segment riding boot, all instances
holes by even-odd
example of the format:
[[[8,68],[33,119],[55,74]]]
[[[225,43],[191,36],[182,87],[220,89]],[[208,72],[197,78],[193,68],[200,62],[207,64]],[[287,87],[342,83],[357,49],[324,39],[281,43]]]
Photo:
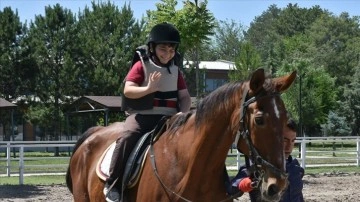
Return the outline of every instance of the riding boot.
[[[111,161],[110,167],[109,170],[109,177],[106,181],[104,192],[107,191],[105,195],[106,195],[106,200],[109,201],[121,201],[122,199],[123,182],[123,176],[125,168],[126,162],[130,154],[132,149],[134,135],[128,134],[127,134],[117,140],[116,144]]]

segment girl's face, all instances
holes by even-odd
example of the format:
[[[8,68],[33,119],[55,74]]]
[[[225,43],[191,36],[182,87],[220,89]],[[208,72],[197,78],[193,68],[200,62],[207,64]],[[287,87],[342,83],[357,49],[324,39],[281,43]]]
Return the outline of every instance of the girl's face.
[[[155,49],[155,51],[156,55],[160,61],[159,62],[163,64],[167,64],[175,55],[176,49],[176,45],[174,44],[158,44]]]

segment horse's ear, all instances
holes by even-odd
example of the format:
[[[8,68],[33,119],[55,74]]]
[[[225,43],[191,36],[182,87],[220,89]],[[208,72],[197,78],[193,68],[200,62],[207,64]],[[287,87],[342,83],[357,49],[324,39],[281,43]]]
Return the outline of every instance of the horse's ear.
[[[291,74],[276,78],[273,79],[274,85],[275,83],[275,87],[277,91],[278,92],[283,92],[289,88],[294,81],[296,77],[297,73],[297,71],[293,71]]]
[[[254,72],[253,73],[250,80],[250,88],[255,94],[261,89],[263,85],[265,80],[265,76],[264,69],[260,68],[261,69],[258,69]]]

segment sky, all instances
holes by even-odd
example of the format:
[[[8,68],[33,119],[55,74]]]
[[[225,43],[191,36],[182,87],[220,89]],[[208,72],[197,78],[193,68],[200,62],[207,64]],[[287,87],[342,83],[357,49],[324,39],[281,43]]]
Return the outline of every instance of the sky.
[[[348,12],[352,16],[360,16],[360,1],[356,0],[299,0],[295,1],[289,0],[208,0],[208,8],[214,15],[217,20],[233,20],[237,23],[241,23],[245,28],[249,27],[250,23],[254,20],[256,16],[260,16],[263,12],[267,10],[270,5],[275,4],[279,8],[284,8],[290,3],[294,4],[297,3],[301,7],[310,8],[316,5],[331,12],[335,15],[339,15],[343,12]],[[14,12],[17,9],[20,21],[24,23],[26,19],[28,23],[32,20],[34,20],[35,15],[44,15],[45,10],[45,6],[51,5],[52,6],[58,3],[63,7],[69,9],[74,13],[78,13],[79,9],[81,12],[87,4],[90,9],[91,7],[91,0],[0,0],[0,10],[3,11],[4,7],[11,7]],[[134,13],[134,17],[138,19],[146,15],[146,10],[155,10],[156,8],[155,4],[161,1],[159,0],[109,0],[120,8],[126,3],[124,2],[130,3],[130,7]],[[104,1],[102,2],[107,2],[107,0],[95,0],[95,2]],[[182,0],[178,0],[178,2],[182,2]]]

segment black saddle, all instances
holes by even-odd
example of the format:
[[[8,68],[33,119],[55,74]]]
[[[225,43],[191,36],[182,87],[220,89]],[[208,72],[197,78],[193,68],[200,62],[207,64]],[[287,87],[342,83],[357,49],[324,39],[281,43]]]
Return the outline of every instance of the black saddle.
[[[138,177],[142,168],[142,163],[149,147],[150,143],[152,143],[156,141],[165,130],[165,124],[169,117],[165,116],[158,122],[158,123],[153,130],[147,133],[141,137],[132,151],[127,161],[126,166],[124,171],[124,175],[122,185],[123,192],[125,188],[134,186],[137,183]]]

